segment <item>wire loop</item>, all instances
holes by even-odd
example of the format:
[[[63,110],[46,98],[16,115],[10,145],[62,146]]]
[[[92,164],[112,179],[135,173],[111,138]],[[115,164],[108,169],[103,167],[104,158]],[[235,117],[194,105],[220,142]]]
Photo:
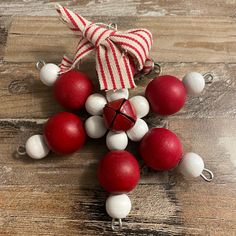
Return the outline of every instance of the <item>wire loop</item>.
[[[158,76],[162,73],[162,69],[160,65],[161,64],[159,64],[155,62],[154,61],[154,66],[153,70],[156,75]]]
[[[204,80],[205,78],[205,83],[207,84],[211,84],[212,83],[214,79],[214,75],[210,72],[207,72],[203,74]]]
[[[26,150],[25,146],[21,146],[23,145],[19,146],[18,146],[17,150],[16,150],[18,155],[22,156],[26,155]]]
[[[117,25],[116,23],[112,22],[108,24],[103,23],[101,22],[97,22],[99,23],[95,23],[93,24],[100,26],[98,25],[105,27],[105,28],[117,31],[118,26]]]
[[[117,24],[113,22],[109,24],[108,23],[108,27],[112,29],[117,30],[118,28]]]
[[[37,65],[35,65],[38,70],[39,70],[46,64],[43,60],[39,60],[36,64]]]
[[[112,218],[111,225],[112,230],[115,231],[116,229],[116,219],[114,218]],[[121,230],[122,228],[122,220],[120,219],[118,219],[118,230]]]
[[[204,171],[207,172],[208,176],[209,174],[209,178],[204,175],[203,173],[200,175],[205,181],[210,182],[213,180],[214,176],[213,172],[208,169],[204,168],[203,171],[204,173]]]

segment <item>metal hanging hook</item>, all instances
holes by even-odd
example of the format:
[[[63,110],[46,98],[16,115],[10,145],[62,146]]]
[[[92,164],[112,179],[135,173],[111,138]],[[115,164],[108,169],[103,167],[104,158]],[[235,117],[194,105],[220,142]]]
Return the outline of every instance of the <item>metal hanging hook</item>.
[[[161,68],[160,64],[159,64],[156,62],[154,62],[154,65],[153,70],[155,74],[159,76],[162,72],[162,68]]]
[[[46,64],[45,61],[41,60],[40,60],[35,64],[37,65],[35,65],[38,70],[39,70]]]
[[[119,29],[118,28],[117,24],[113,22],[108,25],[109,27],[109,28],[115,29],[113,30],[115,30]]]
[[[214,79],[214,75],[210,72],[207,72],[203,74],[204,80],[205,78],[205,83],[207,84],[211,84],[212,83]]]
[[[202,172],[200,176],[205,180],[205,181],[210,182],[213,180],[214,176],[213,172],[208,169],[204,168],[203,171],[204,173],[204,171],[208,173],[209,177],[208,179]]]
[[[112,29],[116,31],[118,27],[116,23],[112,22],[108,24],[102,23],[103,22],[98,22],[93,24],[100,26],[98,25],[106,27],[107,29],[111,29],[112,31]]]
[[[115,231],[116,229],[116,219],[115,218],[112,218],[111,225],[112,230]],[[121,230],[122,228],[122,220],[121,219],[117,219],[118,220],[118,224],[119,228],[117,229]]]
[[[22,146],[18,146],[17,150],[16,150],[18,155],[22,156],[26,155],[26,150],[25,146],[21,145]]]

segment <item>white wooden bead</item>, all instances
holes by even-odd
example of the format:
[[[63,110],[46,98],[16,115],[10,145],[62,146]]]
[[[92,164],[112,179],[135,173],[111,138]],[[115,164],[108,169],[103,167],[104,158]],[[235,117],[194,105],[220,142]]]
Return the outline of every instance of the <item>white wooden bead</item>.
[[[135,108],[136,112],[138,118],[142,118],[146,116],[149,112],[150,108],[149,104],[146,98],[143,96],[137,95],[139,96],[135,96],[130,99],[129,100],[133,106]]]
[[[105,126],[103,118],[100,116],[90,116],[85,122],[85,129],[88,136],[95,139],[98,138],[100,138],[104,136],[107,130]]]
[[[129,95],[129,93],[128,89],[120,89],[118,90],[110,90],[106,92],[106,98],[108,102],[109,102],[123,98],[128,99]]]
[[[49,152],[50,151],[45,142],[42,135],[32,135],[27,141],[25,147],[27,155],[34,159],[41,159],[47,156]]]
[[[106,203],[106,210],[109,216],[115,219],[122,219],[126,217],[130,213],[131,207],[131,202],[129,197],[125,194],[121,194],[117,195],[111,195],[107,198]]]
[[[109,131],[106,138],[106,144],[109,150],[123,150],[127,147],[128,143],[128,138],[125,132],[117,132]]]
[[[40,69],[40,79],[44,84],[48,86],[52,86],[56,81],[58,77],[59,71],[60,73],[60,69],[57,65],[50,63],[46,64]]]
[[[141,140],[148,131],[149,130],[148,126],[144,120],[138,118],[135,124],[132,128],[127,131],[127,134],[129,138],[133,141],[137,142]]]
[[[197,177],[201,175],[204,169],[204,163],[202,159],[198,154],[191,152],[189,152],[184,155],[178,167],[179,171],[185,176],[187,177],[191,177],[193,178]]]
[[[185,87],[188,94],[191,95],[198,95],[204,90],[205,84],[205,80],[202,74],[201,74],[197,72],[190,72],[185,75],[182,81]]]
[[[104,106],[105,106],[107,102],[105,97],[103,95],[96,93],[91,95],[90,95],[86,101],[85,106],[86,109],[89,114],[94,115],[102,115]]]

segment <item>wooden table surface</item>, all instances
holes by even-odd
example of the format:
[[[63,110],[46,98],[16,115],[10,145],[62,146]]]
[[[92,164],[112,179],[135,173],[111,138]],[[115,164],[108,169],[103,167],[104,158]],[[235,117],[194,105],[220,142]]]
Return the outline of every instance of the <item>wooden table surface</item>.
[[[139,185],[129,195],[134,205],[129,217],[124,220],[123,231],[112,232],[110,228],[110,218],[105,214],[104,203],[107,194],[99,187],[96,177],[96,168],[99,160],[106,151],[105,140],[89,140],[81,151],[63,158],[52,154],[47,158],[36,162],[26,157],[18,157],[15,152],[17,146],[23,144],[30,135],[42,132],[42,125],[49,116],[62,110],[52,98],[51,89],[40,84],[38,72],[35,68],[35,63],[39,58],[49,62],[58,63],[64,53],[72,53],[76,44],[76,39],[68,29],[57,19],[53,0],[0,0],[0,161],[0,235],[66,235],[187,235],[236,235],[236,80],[236,0],[197,0],[167,0],[105,0],[81,0],[61,1],[60,3],[78,11],[92,19],[106,23],[116,22],[120,30],[135,27],[145,27],[152,31],[154,36],[154,44],[151,55],[162,66],[163,74],[171,74],[182,78],[186,72],[192,71],[205,72],[211,71],[215,76],[214,82],[207,85],[203,94],[198,98],[189,97],[184,108],[178,114],[165,118],[151,115],[146,120],[150,126],[165,126],[177,133],[182,140],[185,152],[194,151],[203,156],[206,166],[216,174],[213,182],[208,183],[199,178],[192,180],[186,180],[175,171],[162,173],[156,172],[144,167]],[[89,57],[81,64],[81,70],[87,71],[96,83],[93,58]],[[148,80],[138,81],[138,88],[132,91],[131,95],[143,93]],[[137,144],[130,144],[128,149],[136,153]],[[78,112],[82,117],[86,117],[85,112]]]

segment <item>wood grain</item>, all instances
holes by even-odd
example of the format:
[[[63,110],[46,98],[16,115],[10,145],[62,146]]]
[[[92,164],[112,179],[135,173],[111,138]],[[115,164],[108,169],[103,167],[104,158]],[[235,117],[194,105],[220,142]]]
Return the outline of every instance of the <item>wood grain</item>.
[[[172,233],[175,235],[182,235],[182,230],[180,221],[170,225],[171,217],[176,218],[174,203],[169,201],[163,188],[164,187],[156,188],[151,195],[149,193],[153,186],[141,185],[136,189],[136,193],[130,194],[134,203],[133,206],[133,213],[124,222],[125,227],[123,231],[112,232],[110,228],[110,219],[104,212],[104,205],[103,201],[106,196],[103,191],[95,188],[91,192],[91,189],[80,189],[77,187],[62,188],[63,187],[18,187],[16,190],[10,187],[2,188],[0,193],[5,198],[11,198],[11,202],[7,205],[1,204],[1,206],[4,210],[4,218],[0,219],[3,231],[1,233],[4,235],[146,235],[157,234],[168,235]],[[149,200],[162,199],[162,205],[158,203],[153,204],[152,210],[158,212],[158,217],[148,214],[147,210],[150,210],[150,206],[138,205],[144,201],[143,197]],[[162,211],[164,206],[169,211]],[[26,210],[26,204],[29,208]],[[141,194],[142,198],[139,197]]]
[[[235,30],[236,28],[234,19],[228,18],[211,18],[197,17],[193,18],[185,17],[148,17],[144,18],[130,17],[115,17],[104,18],[100,17],[95,20],[104,23],[114,22],[118,24],[119,29],[125,30],[131,28],[148,28],[153,34],[154,42],[151,55],[157,62],[196,62],[215,63],[217,62],[232,63],[236,61],[236,41]],[[42,58],[47,61],[60,61],[61,57],[66,53],[70,55],[75,49],[77,42],[74,35],[59,21],[57,17],[18,17],[13,20],[11,30],[10,28],[4,59],[7,62],[34,62]]]
[[[63,110],[56,102],[53,97],[52,90],[40,82],[38,76],[38,72],[33,63],[22,63],[20,64],[6,64],[0,65],[1,81],[0,79],[1,93],[2,93],[1,97],[0,110],[1,108],[0,118],[47,118],[56,112]],[[207,84],[205,91],[200,97],[189,97],[183,109],[174,116],[176,117],[190,118],[193,117],[235,117],[236,113],[235,102],[236,94],[235,96],[236,84],[235,80],[236,70],[236,64],[227,64],[219,63],[215,64],[195,63],[161,63],[163,74],[172,74],[180,78],[182,78],[188,71],[198,71],[202,73],[210,71],[216,76],[212,84]],[[91,70],[91,68],[95,68],[94,61],[89,59],[86,63],[81,63],[81,70],[89,74],[97,88],[97,79],[95,74],[95,70]],[[146,86],[150,80],[147,78],[141,81],[137,80],[136,82],[138,86],[135,90],[131,91],[130,96],[133,96],[137,94],[143,94]],[[81,116],[86,117],[86,113],[78,112]]]
[[[41,124],[29,122],[1,123],[0,144],[1,151],[0,186],[1,199],[0,204],[1,211],[0,220],[3,232],[8,235],[12,235],[19,231],[27,235],[41,234],[54,235],[86,235],[106,235],[111,234],[109,226],[109,218],[104,212],[104,201],[106,194],[99,188],[96,178],[96,170],[99,159],[106,151],[104,142],[88,142],[80,152],[66,157],[59,157],[52,155],[48,158],[37,162],[24,157],[20,158],[14,155],[14,148],[31,134],[41,130]],[[133,203],[133,211],[125,221],[124,228],[121,233],[114,233],[114,235],[181,235],[185,234],[190,235],[233,235],[236,229],[236,201],[235,151],[232,145],[236,140],[236,127],[234,119],[223,120],[219,119],[189,119],[182,123],[182,119],[171,118],[168,127],[179,135],[183,142],[185,151],[197,151],[204,159],[206,167],[211,169],[215,174],[214,182],[206,183],[200,178],[193,180],[186,180],[176,172],[162,173],[154,172],[147,168],[143,169],[140,184],[130,195]],[[96,154],[92,151],[96,148]],[[132,150],[136,147],[131,145]]]
[[[168,15],[175,16],[217,16],[228,16],[235,17],[235,12],[236,2],[233,0],[216,0],[212,1],[200,0],[197,1],[193,0],[171,0],[167,1],[163,0],[118,0],[120,1],[112,0],[64,0],[60,1],[52,0],[39,0],[35,1],[31,0],[27,1],[23,0],[5,0],[0,2],[0,15],[38,15],[43,16],[50,15],[56,15],[55,9],[54,7],[55,3],[59,3],[65,6],[67,6],[74,10],[78,10],[81,14],[86,15],[120,16],[131,16],[135,15],[144,16],[164,16]]]
[[[10,17],[2,16],[0,14],[0,61],[2,61],[4,54],[7,39],[8,31],[7,33],[10,23],[11,25],[11,21]]]
[[[181,214],[184,224],[187,225],[187,234],[210,235],[235,235],[236,230],[235,226],[236,214],[236,204],[235,200],[236,194],[236,161],[234,144],[236,140],[236,126],[235,119],[222,119],[214,118],[212,119],[199,119],[180,121],[182,120],[174,120],[169,123],[169,128],[177,132],[183,141],[185,151],[193,151],[199,153],[204,159],[206,168],[210,168],[215,174],[214,183],[206,185],[198,179],[196,182],[184,182],[181,178],[177,178],[178,184],[173,188],[177,198],[182,200],[180,202],[182,211]],[[175,183],[176,180],[176,176],[173,175],[172,178]]]
[[[199,98],[189,98],[185,107],[177,116],[190,117],[195,117],[234,116],[235,114],[234,102],[235,80],[235,65],[233,52],[235,47],[230,52],[232,56],[228,56],[227,42],[223,42],[220,46],[222,50],[217,53],[210,53],[212,45],[208,44],[210,48],[205,51],[194,53],[188,48],[181,51],[182,55],[175,49],[171,52],[174,56],[169,56],[168,50],[163,49],[166,53],[160,54],[160,50],[153,48],[153,57],[158,59],[158,61],[173,60],[177,60],[177,62],[162,63],[163,71],[164,74],[173,74],[182,78],[186,72],[194,70],[203,73],[209,71],[215,74],[215,79],[213,84],[208,85],[205,93]],[[48,61],[58,62],[66,51],[72,51],[73,49],[63,49],[68,42],[71,45],[70,41],[75,43],[76,40],[70,31],[54,17],[19,17],[14,19],[9,32],[8,40],[4,58],[4,62],[35,62],[39,59],[44,59]],[[21,118],[19,117],[32,118],[45,118],[61,109],[55,102],[50,89],[42,85],[38,79],[38,73],[33,64],[25,63],[24,64],[4,65],[0,67],[3,73],[3,78],[0,82],[5,93],[4,100],[9,105],[0,116],[4,117]],[[195,38],[201,33],[207,40],[209,32],[205,32],[200,29],[205,29],[206,20],[201,19],[177,18],[176,22],[172,18],[166,17],[156,26],[152,26],[160,28],[159,32],[162,36],[169,35],[175,45],[177,34],[194,38]],[[236,29],[234,25],[230,19],[221,19],[217,21],[208,18],[209,25],[212,32],[217,32],[216,41],[226,31],[225,37],[227,41]],[[83,61],[80,70],[87,71],[97,87],[96,71],[89,68],[94,68],[94,61],[92,57],[89,57]],[[132,94],[142,94],[149,80],[137,81],[138,87]],[[147,18],[136,23],[135,27],[147,27],[152,18]],[[133,27],[132,22],[126,18],[120,18],[120,23],[128,28]],[[196,63],[197,60],[204,61],[204,55],[209,56],[208,61],[214,62],[215,58],[220,62],[216,64]],[[186,64],[182,62],[188,60],[188,56],[194,62]],[[232,61],[232,64],[225,64],[226,56],[228,61]],[[185,22],[184,28],[180,27],[180,22]],[[56,40],[58,34],[62,35],[60,39]],[[199,42],[192,42],[193,45],[199,45]],[[22,101],[22,106],[19,106],[19,101]],[[109,19],[108,22],[113,21],[113,19]],[[51,44],[52,41],[58,45]],[[174,21],[173,29],[171,25]],[[41,37],[40,42],[37,39]],[[176,57],[182,60],[178,61]],[[215,109],[217,105],[219,109]]]

